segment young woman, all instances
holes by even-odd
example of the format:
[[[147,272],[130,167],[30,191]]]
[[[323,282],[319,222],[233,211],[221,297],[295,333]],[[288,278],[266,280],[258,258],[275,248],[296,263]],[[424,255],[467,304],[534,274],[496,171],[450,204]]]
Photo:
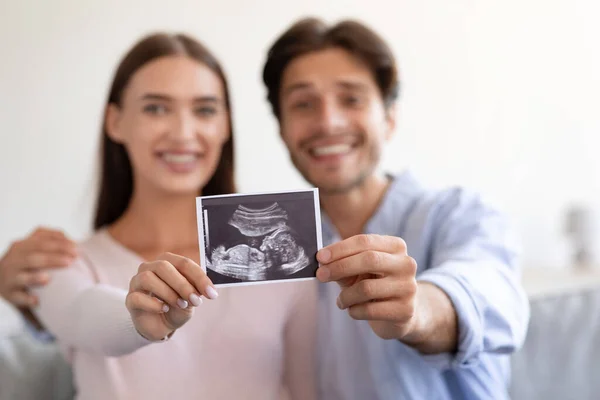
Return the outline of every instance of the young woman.
[[[314,397],[314,351],[316,288],[312,281],[216,289],[200,267],[195,209],[195,196],[234,192],[234,142],[229,95],[225,76],[216,59],[206,48],[192,38],[182,35],[154,34],[138,42],[123,59],[116,72],[107,102],[102,134],[102,174],[94,235],[78,247],[78,259],[68,268],[52,270],[50,282],[36,291],[40,301],[35,313],[43,324],[53,333],[73,365],[76,389],[80,399],[172,399],[195,398],[218,399],[310,399]]]

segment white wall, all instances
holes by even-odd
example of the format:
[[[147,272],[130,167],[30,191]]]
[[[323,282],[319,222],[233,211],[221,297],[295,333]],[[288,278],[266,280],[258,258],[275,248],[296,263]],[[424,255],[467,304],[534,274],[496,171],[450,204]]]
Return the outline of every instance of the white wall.
[[[309,0],[294,2],[274,0],[165,1],[24,0],[0,4],[0,248],[40,223],[63,228],[78,240],[89,231],[100,114],[113,70],[122,53],[143,34],[161,29],[186,31],[199,37],[221,58],[229,75],[233,92],[238,146],[238,175],[242,190],[252,191],[301,187],[306,185],[290,165],[265,100],[260,74],[265,51],[276,35],[297,18],[310,13],[333,21],[343,17],[357,17],[372,25],[391,43],[400,62],[403,80],[400,127],[386,155],[385,166],[394,171],[408,165],[430,185],[465,184],[484,192],[513,216],[523,240],[525,266],[559,267],[565,265],[567,247],[561,230],[563,209],[572,202],[584,202],[600,209],[600,161],[596,156],[600,123],[600,67],[598,3],[590,0],[420,1]],[[259,150],[270,155],[258,157]]]

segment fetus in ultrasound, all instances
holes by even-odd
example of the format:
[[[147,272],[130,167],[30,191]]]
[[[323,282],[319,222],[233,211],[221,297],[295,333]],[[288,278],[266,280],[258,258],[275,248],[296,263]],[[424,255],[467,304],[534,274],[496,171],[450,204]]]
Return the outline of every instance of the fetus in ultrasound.
[[[235,227],[242,235],[237,241],[243,243],[238,243],[228,248],[223,245],[217,246],[212,252],[209,268],[220,274],[234,278],[249,281],[269,279],[288,276],[301,270],[309,265],[310,261],[304,249],[300,246],[293,230],[288,224],[288,214],[277,202],[265,208],[253,209],[240,204],[234,212],[228,222],[230,226]]]

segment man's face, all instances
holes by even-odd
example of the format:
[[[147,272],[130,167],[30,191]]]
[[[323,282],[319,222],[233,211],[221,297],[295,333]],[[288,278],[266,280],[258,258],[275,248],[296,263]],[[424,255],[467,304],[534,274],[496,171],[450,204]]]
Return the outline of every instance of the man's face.
[[[294,164],[308,182],[317,187],[324,193],[343,193],[363,183],[365,179],[372,175],[379,161],[384,143],[391,136],[395,122],[392,110],[386,109],[379,89],[370,70],[357,58],[341,48],[330,48],[301,56],[290,62],[283,73],[280,94],[280,130]]]

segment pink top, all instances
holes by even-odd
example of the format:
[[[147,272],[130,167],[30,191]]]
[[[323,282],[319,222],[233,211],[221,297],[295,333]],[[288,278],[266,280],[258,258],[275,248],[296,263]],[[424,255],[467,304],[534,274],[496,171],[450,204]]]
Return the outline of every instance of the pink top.
[[[314,380],[316,297],[316,281],[286,282],[249,286],[220,288],[218,300],[206,300],[196,310],[192,319],[164,343],[152,343],[137,334],[125,305],[125,299],[130,280],[143,260],[116,241],[104,229],[80,245],[80,259],[71,267],[53,272],[50,284],[38,290],[41,305],[36,312],[41,321],[55,336],[73,366],[78,399],[215,399],[311,399],[315,397]]]

